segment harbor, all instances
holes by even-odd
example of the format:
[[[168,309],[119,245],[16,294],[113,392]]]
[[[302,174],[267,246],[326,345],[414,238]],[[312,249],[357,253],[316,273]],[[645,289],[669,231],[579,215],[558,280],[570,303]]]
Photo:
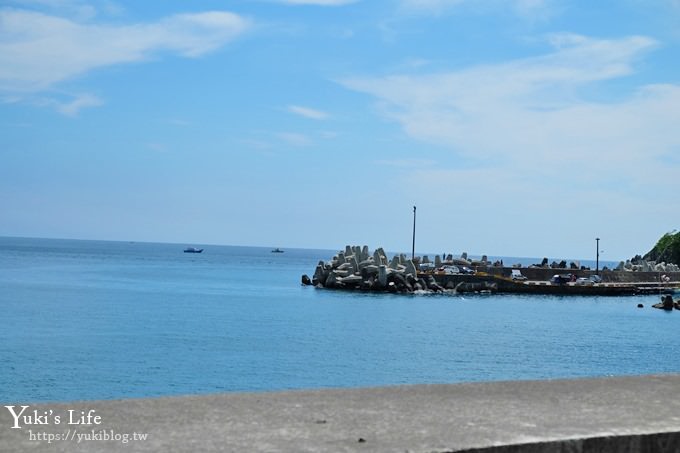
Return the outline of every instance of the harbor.
[[[402,293],[425,292],[474,293],[498,293],[564,295],[625,296],[673,293],[680,290],[680,270],[677,265],[642,261],[637,264],[622,262],[614,269],[590,269],[572,262],[567,265],[566,261],[549,263],[546,258],[539,264],[528,266],[515,265],[506,267],[501,261],[491,262],[484,256],[477,260],[469,259],[466,252],[456,259],[452,254],[436,255],[432,261],[428,255],[407,257],[403,254],[394,254],[390,260],[383,248],[378,248],[371,253],[367,246],[347,246],[326,262],[318,262],[312,279],[306,275],[302,276],[302,284],[332,289]]]

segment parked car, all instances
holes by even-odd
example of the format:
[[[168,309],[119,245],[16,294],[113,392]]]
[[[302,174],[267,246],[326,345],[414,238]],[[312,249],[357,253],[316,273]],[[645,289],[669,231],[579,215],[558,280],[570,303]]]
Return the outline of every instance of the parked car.
[[[583,277],[582,278],[578,278],[575,283],[577,285],[588,286],[592,286],[594,283],[592,279],[591,278],[587,278]]]
[[[454,265],[447,265],[440,267],[438,270],[447,274],[457,274],[461,273],[459,267]]]
[[[550,282],[553,284],[566,284],[566,283],[571,281],[572,279],[572,275],[570,274],[556,274],[551,278]]]
[[[588,278],[594,283],[600,283],[602,282],[602,278],[598,275],[592,275]]]
[[[523,275],[519,269],[512,269],[511,272],[511,276],[512,280],[523,281],[523,280],[527,280],[527,277]]]
[[[435,266],[434,264],[430,262],[431,263],[421,263],[419,266],[420,271],[421,271],[425,272],[434,270]]]

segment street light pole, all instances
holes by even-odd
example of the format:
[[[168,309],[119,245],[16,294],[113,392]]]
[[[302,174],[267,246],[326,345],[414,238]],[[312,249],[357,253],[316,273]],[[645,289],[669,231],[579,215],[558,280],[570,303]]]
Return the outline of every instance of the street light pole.
[[[596,239],[596,274],[599,275],[599,243],[600,239],[598,236]]]
[[[413,206],[413,228],[412,247],[412,261],[415,257],[415,244],[416,224],[416,206]]]

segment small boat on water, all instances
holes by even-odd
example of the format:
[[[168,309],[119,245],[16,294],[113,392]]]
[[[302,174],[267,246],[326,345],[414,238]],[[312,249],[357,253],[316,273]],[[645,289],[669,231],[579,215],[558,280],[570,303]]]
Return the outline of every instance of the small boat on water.
[[[284,253],[284,251],[278,248],[276,248],[272,250],[271,253]]]
[[[185,249],[184,248],[184,253],[202,253],[203,251],[203,249],[198,249],[193,247],[189,247]]]

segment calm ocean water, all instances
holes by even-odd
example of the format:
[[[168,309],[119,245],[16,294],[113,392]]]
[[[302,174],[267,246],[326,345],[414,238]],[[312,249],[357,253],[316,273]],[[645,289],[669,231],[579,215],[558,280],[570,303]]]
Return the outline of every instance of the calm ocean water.
[[[100,399],[238,391],[266,391],[287,389],[552,378],[671,372],[680,372],[680,357],[674,343],[680,327],[680,311],[668,313],[650,308],[659,296],[627,298],[544,297],[507,295],[487,296],[398,296],[325,291],[299,285],[301,273],[312,274],[318,259],[328,260],[334,251],[288,249],[282,254],[272,254],[269,248],[206,246],[203,254],[184,254],[184,245],[90,241],[0,238],[0,307],[3,324],[0,334],[0,402]],[[635,308],[642,301],[644,309]]]

